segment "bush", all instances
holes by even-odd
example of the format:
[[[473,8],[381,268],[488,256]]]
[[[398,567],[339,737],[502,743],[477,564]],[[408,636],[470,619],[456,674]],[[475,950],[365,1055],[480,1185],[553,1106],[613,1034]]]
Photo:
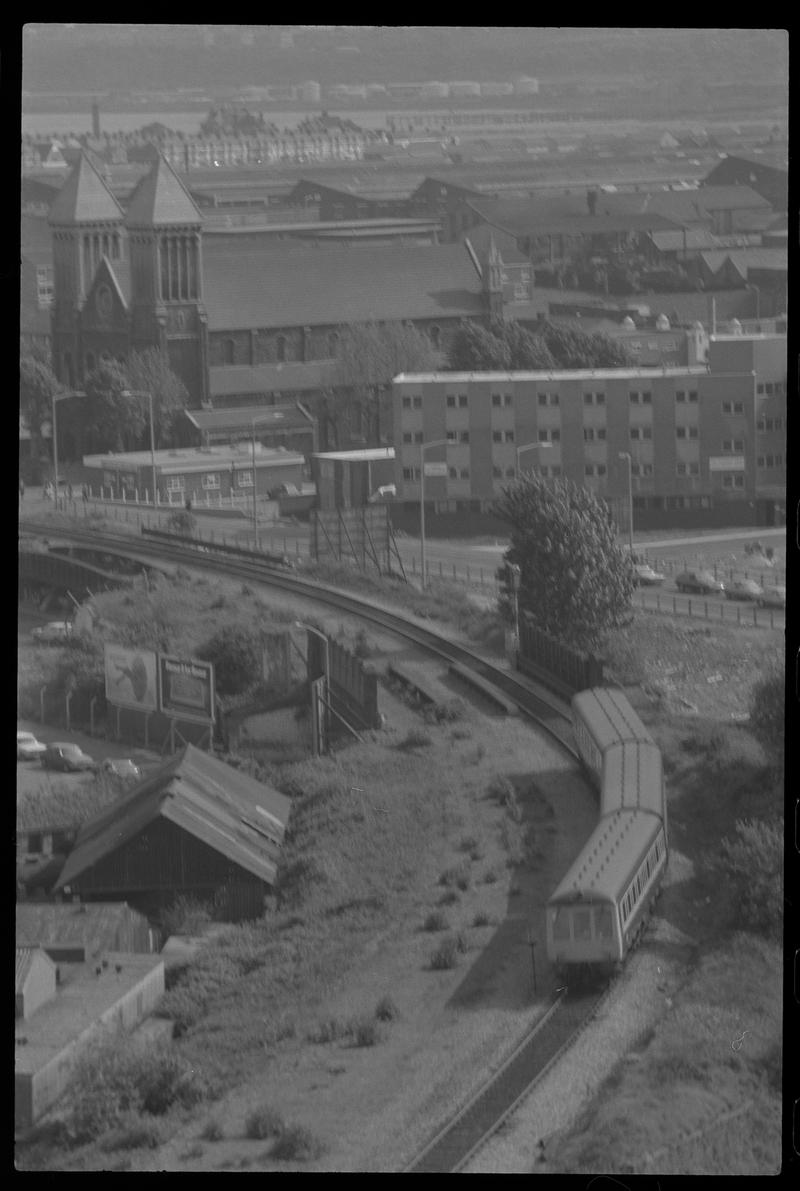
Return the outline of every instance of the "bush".
[[[783,832],[781,823],[772,824],[762,820],[739,820],[736,824],[734,838],[727,837],[721,844],[719,867],[730,876],[736,886],[741,918],[744,925],[757,932],[764,932],[776,938],[781,936],[783,917]]]
[[[216,691],[221,695],[233,695],[242,693],[258,681],[261,675],[261,660],[262,644],[260,634],[246,623],[224,624],[197,652],[198,658],[214,663]]]
[[[444,703],[434,703],[426,705],[423,711],[423,717],[427,722],[438,724],[455,722],[463,718],[465,707],[461,699],[455,698]]]
[[[247,1138],[255,1140],[262,1140],[269,1137],[279,1137],[285,1129],[283,1120],[279,1113],[269,1105],[263,1105],[249,1112],[245,1124],[245,1133]]]
[[[187,536],[193,536],[197,527],[197,519],[186,509],[174,511],[167,519],[166,524],[168,531],[176,535]]]
[[[444,970],[454,968],[458,963],[458,957],[461,950],[456,936],[448,936],[430,957],[430,967],[434,970]]]
[[[458,903],[460,899],[459,893],[454,889],[447,889],[439,899],[438,905],[452,905]]]
[[[781,659],[752,687],[749,712],[750,716],[749,722],[751,729],[772,761],[782,768],[784,760],[786,703],[785,686],[785,667]]]
[[[271,1157],[280,1160],[309,1161],[319,1158],[325,1151],[324,1143],[305,1127],[301,1125],[293,1125],[285,1129],[278,1137],[271,1150]]]
[[[399,1011],[393,999],[388,995],[384,995],[376,1005],[375,1016],[377,1020],[386,1022],[394,1020],[399,1017]]]
[[[445,886],[450,887],[455,886],[462,891],[466,891],[470,887],[471,879],[469,864],[465,862],[457,866],[449,868],[443,871],[439,879],[439,884]]]
[[[201,933],[212,920],[211,908],[209,903],[184,895],[178,895],[170,906],[161,913],[161,926],[167,936],[175,934],[194,935]]]
[[[497,876],[494,870],[489,868],[484,875],[483,880],[485,884],[492,884],[497,882]]]
[[[350,1024],[340,1019],[331,1017],[323,1020],[318,1025],[308,1036],[310,1041],[319,1044],[325,1044],[337,1041],[348,1036],[350,1032]]]
[[[157,1148],[165,1139],[164,1126],[154,1120],[135,1120],[124,1126],[113,1130],[103,1141],[101,1148],[106,1152],[144,1148]]]
[[[354,1018],[349,1025],[349,1035],[352,1041],[352,1045],[356,1047],[370,1047],[376,1045],[384,1039],[385,1034],[382,1025],[372,1017],[366,1017]]]
[[[415,748],[431,746],[433,740],[428,733],[418,729],[411,729],[401,741],[399,741],[396,747],[402,750],[410,750]]]
[[[490,917],[485,911],[480,911],[473,917],[473,927],[481,927],[489,925],[491,921]]]
[[[423,930],[430,932],[434,932],[448,929],[449,923],[446,915],[440,911],[434,911],[427,915],[423,924]]]
[[[224,1129],[220,1121],[216,1118],[212,1118],[206,1122],[202,1131],[201,1136],[205,1141],[215,1142],[225,1138]]]

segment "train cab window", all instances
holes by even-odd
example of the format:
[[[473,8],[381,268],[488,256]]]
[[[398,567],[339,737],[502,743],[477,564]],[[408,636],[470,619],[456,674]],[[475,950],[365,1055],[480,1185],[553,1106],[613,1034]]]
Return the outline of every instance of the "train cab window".
[[[587,940],[591,938],[591,931],[590,910],[587,908],[574,911],[574,936],[575,940]]]
[[[569,911],[563,908],[557,908],[554,913],[553,920],[553,939],[562,941],[570,939],[570,916]]]
[[[611,910],[609,906],[596,906],[594,909],[594,933],[596,938],[601,939],[611,939],[613,934]]]

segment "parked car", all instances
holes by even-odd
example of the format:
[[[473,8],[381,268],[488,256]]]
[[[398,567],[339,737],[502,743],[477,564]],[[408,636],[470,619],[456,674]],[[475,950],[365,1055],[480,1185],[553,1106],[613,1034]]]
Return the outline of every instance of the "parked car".
[[[686,570],[677,575],[675,581],[678,592],[693,594],[723,594],[725,590],[724,584],[716,579],[711,571],[703,570]]]
[[[781,609],[785,609],[786,605],[786,590],[785,585],[777,584],[766,586],[762,590],[758,601],[761,607],[772,607]]]
[[[66,621],[56,621],[50,622],[45,625],[34,628],[31,635],[35,641],[42,643],[55,643],[69,640],[72,636],[74,629],[72,622]]]
[[[381,503],[386,501],[393,500],[396,496],[396,486],[392,484],[380,486],[368,499],[369,504]]]
[[[763,594],[763,589],[755,580],[744,578],[745,579],[733,580],[725,585],[725,595],[727,599],[734,600],[741,600],[758,602]]]
[[[35,736],[31,733],[23,731],[17,731],[17,760],[27,760],[40,759],[43,754],[46,750],[47,746],[37,740]]]
[[[65,742],[56,742],[47,746],[41,757],[41,763],[44,768],[58,770],[65,772],[93,771],[97,769],[97,763],[76,744]]]
[[[106,773],[116,778],[127,781],[130,780],[138,780],[141,776],[141,772],[138,766],[130,759],[124,759],[106,758],[101,765],[101,770]]]
[[[634,578],[637,586],[644,586],[657,585],[664,582],[665,576],[655,571],[648,563],[636,562],[634,565]]]

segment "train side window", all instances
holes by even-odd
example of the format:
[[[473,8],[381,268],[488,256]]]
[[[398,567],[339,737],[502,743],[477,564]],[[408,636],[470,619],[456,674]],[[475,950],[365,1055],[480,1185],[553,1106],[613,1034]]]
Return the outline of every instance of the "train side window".
[[[611,940],[613,933],[611,910],[609,906],[596,906],[594,909],[594,926],[595,938]]]
[[[575,940],[586,940],[591,938],[590,910],[587,908],[583,909],[575,910],[573,917],[574,923],[574,936]]]
[[[559,907],[554,911],[553,922],[553,939],[562,941],[570,939],[570,915],[568,910]]]

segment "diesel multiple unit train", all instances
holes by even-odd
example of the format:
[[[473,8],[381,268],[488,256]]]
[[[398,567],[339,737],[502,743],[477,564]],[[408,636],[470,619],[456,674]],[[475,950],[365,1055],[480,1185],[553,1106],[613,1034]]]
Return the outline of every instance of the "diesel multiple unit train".
[[[625,957],[643,931],[667,865],[667,819],[661,753],[625,697],[615,690],[597,688],[579,692],[572,700],[573,728],[581,760],[599,793],[600,817],[593,833],[546,904],[547,953],[550,960],[561,974],[589,969],[610,970]]]

